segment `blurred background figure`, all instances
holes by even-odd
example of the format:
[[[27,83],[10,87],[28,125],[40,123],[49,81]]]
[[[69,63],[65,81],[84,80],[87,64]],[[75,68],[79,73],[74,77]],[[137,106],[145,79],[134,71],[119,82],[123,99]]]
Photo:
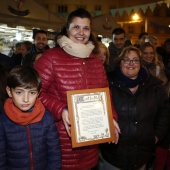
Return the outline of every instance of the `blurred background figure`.
[[[16,66],[17,65],[21,65],[22,56],[21,51],[21,43],[23,42],[19,42],[15,44],[15,46],[13,54],[10,56],[12,61],[13,61],[14,65]]]
[[[17,53],[10,58],[13,60],[13,61],[16,67],[17,64],[18,65],[23,65],[21,64],[25,61],[25,57],[29,52],[31,48],[32,44],[30,41],[22,41],[24,42],[20,42],[20,50],[17,52],[19,53]]]
[[[167,76],[169,81],[170,81],[170,38],[166,39],[162,47],[157,47],[157,53],[161,55],[162,57],[163,62],[165,67],[165,72]]]
[[[17,42],[19,43],[16,43],[14,47],[12,47],[12,48],[8,55],[9,57],[13,57],[13,55],[20,54],[21,52],[21,42]]]
[[[35,57],[34,55],[32,66],[34,66],[34,65],[37,61],[42,55],[42,52],[38,52],[40,53],[35,54]]]
[[[155,49],[156,48],[158,44],[158,40],[157,37],[150,35],[146,37],[144,42],[149,42],[154,45]]]
[[[139,34],[138,39],[139,44],[134,44],[135,47],[140,48],[140,46],[144,43],[146,38],[148,35],[148,33],[147,32],[143,32]]]
[[[99,53],[97,55],[101,60],[105,68],[106,69],[109,62],[109,51],[107,47],[101,42],[98,42],[99,49]]]
[[[125,47],[133,45],[132,44],[130,39],[126,39],[125,43]]]
[[[160,60],[158,60],[158,58],[155,46],[151,43],[150,42],[147,42],[143,43],[140,47],[140,49],[142,53],[142,62],[145,67],[148,71],[149,72],[154,75],[161,79],[163,81],[163,85],[167,88],[167,84],[168,80],[164,71],[164,65],[162,61]]]
[[[145,42],[150,42],[154,47],[156,51],[158,45],[158,41],[157,37],[150,35],[146,37]],[[163,61],[162,56],[161,55],[157,53],[157,57],[159,61]]]
[[[35,55],[36,54],[41,52],[42,53],[46,50],[50,48],[48,45],[48,41],[47,32],[43,30],[36,30],[33,34],[33,45],[32,45],[30,50],[28,54],[26,55],[24,60],[22,64],[25,65],[32,66],[33,59]]]
[[[21,44],[21,51],[22,57],[25,57],[29,52],[32,46],[32,42],[28,41],[23,41]]]
[[[119,55],[125,46],[126,38],[126,34],[124,29],[122,28],[115,28],[112,32],[112,42],[109,43],[109,47],[108,47],[110,55],[108,67],[107,67],[106,71],[109,72],[113,71],[115,67],[114,61]]]
[[[7,92],[6,91],[7,77],[9,70],[7,67],[0,63],[0,110],[3,108],[5,100],[8,98]]]
[[[170,38],[166,39],[162,47],[157,48],[157,52],[163,57],[163,60],[165,67],[168,63],[169,65],[170,59]]]
[[[22,56],[21,65],[25,65],[23,64],[27,62],[26,59],[26,55],[29,54],[30,50],[32,46],[32,43],[29,41],[24,41],[23,43],[22,41],[21,48],[21,52]]]
[[[14,67],[14,63],[12,59],[8,56],[4,54],[0,53],[0,63],[7,67],[8,69],[12,69]]]

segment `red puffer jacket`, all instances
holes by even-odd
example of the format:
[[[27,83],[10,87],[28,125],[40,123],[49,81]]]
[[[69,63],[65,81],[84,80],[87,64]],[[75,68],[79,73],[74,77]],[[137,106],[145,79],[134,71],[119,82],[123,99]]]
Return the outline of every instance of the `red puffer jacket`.
[[[107,87],[108,83],[106,75],[102,63],[98,58],[91,54],[89,58],[82,59],[70,55],[66,53],[63,49],[59,48],[55,48],[45,51],[41,58],[37,61],[35,65],[35,69],[39,72],[42,77],[42,89],[40,97],[46,108],[48,108],[52,113],[56,122],[60,138],[61,147],[62,153],[62,170],[78,170],[89,169],[96,165],[98,160],[98,146],[95,145],[91,146],[83,147],[72,149],[71,142],[70,138],[68,136],[63,123],[61,116],[63,109],[67,107],[67,101],[66,92],[70,90],[74,90],[87,89]]]

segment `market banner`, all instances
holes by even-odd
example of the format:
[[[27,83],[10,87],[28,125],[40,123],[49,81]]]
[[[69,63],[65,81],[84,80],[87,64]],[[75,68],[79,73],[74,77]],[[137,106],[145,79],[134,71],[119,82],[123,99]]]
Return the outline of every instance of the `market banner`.
[[[143,9],[144,14],[149,6],[149,8],[150,8],[153,13],[155,7],[156,7],[157,4],[161,5],[163,3],[167,3],[165,4],[169,5],[169,2],[167,1],[161,1],[153,3],[152,3],[141,5],[129,7],[123,8],[111,9],[110,11],[112,15],[112,16],[116,16],[114,15],[118,12],[121,17],[123,14],[123,12],[127,12],[128,16],[130,14],[133,9],[135,11],[133,12],[138,12],[140,8],[142,11]]]

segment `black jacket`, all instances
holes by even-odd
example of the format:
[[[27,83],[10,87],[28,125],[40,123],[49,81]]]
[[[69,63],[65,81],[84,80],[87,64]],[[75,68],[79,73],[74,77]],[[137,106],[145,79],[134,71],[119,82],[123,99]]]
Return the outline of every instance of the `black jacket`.
[[[120,137],[119,141],[117,145],[113,144],[102,144],[101,149],[102,155],[106,161],[115,166],[124,170],[134,170],[138,168],[147,163],[153,152],[155,145],[155,135],[161,140],[163,139],[168,129],[170,110],[170,104],[167,96],[161,81],[157,78],[149,74],[147,78],[143,83],[139,85],[137,92],[133,95],[131,92],[125,85],[114,78],[115,79],[111,78],[110,83],[110,88],[112,92],[112,98],[114,105],[118,115],[118,123],[120,127],[121,131]]]
[[[0,63],[7,67],[9,70],[13,68],[14,66],[14,64],[10,57],[4,54],[0,53]]]
[[[29,53],[27,54],[22,58],[21,65],[24,65],[31,66],[32,68],[35,57],[35,55],[40,52],[42,52],[42,53],[46,50],[50,49],[50,48],[47,44],[44,49],[40,51],[37,51],[35,44],[33,44],[31,48]]]

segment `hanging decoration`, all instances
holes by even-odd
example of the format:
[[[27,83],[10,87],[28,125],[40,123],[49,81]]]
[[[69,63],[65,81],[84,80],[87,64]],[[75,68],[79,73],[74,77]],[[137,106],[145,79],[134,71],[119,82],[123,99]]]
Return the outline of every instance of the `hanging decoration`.
[[[124,11],[127,12],[128,16],[130,14],[133,9],[134,12],[138,12],[140,8],[142,11],[143,9],[144,14],[149,6],[149,8],[150,8],[153,13],[154,9],[158,3],[160,6],[160,4],[165,3],[166,3],[168,7],[169,5],[168,1],[160,1],[158,2],[152,3],[141,5],[129,7],[124,8],[112,9],[110,11],[112,15],[112,16],[116,16],[114,15],[118,12],[120,16],[122,16]]]
[[[24,0],[14,0],[12,1],[16,2],[17,10],[10,6],[8,6],[8,10],[12,13],[18,16],[27,16],[30,12],[31,11],[27,10],[22,11],[21,9],[23,5],[23,3],[26,1]]]
[[[110,21],[108,17],[105,18],[105,23],[103,24],[103,28],[106,30],[112,30],[112,25],[111,27]]]

